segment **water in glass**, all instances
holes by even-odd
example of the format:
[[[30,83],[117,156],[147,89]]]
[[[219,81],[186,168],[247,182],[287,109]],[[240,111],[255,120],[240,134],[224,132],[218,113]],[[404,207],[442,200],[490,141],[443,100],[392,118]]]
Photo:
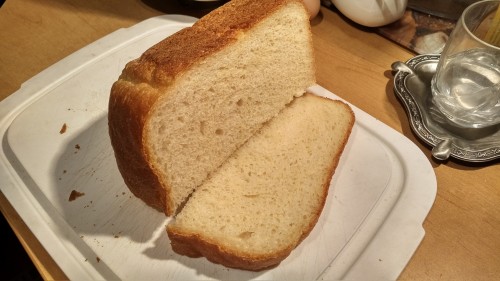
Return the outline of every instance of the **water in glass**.
[[[434,104],[439,108],[441,112],[453,122],[460,126],[476,128],[483,127],[500,123],[500,54],[479,48],[480,49],[472,49],[455,54],[447,58],[443,63],[442,71],[435,76],[432,82]]]

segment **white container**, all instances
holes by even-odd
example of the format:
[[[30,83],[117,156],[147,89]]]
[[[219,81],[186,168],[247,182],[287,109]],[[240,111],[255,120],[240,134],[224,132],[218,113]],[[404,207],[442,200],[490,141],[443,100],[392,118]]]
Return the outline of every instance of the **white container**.
[[[78,51],[25,82],[19,90],[0,103],[0,136],[3,140],[0,149],[0,189],[50,255],[71,280],[340,280],[395,280],[404,268],[424,236],[422,224],[434,201],[437,189],[434,171],[428,160],[416,146],[401,134],[351,104],[357,118],[351,136],[335,173],[325,207],[317,224],[311,233],[278,267],[258,272],[230,269],[212,263],[203,258],[187,258],[172,251],[165,227],[169,220],[163,214],[152,209],[130,193],[118,171],[109,139],[107,124],[107,111],[110,88],[127,62],[139,56],[149,47],[180,29],[191,25],[196,19],[169,15],[149,19],[129,28],[119,30]],[[312,93],[334,99],[340,98],[317,84],[309,89]],[[68,199],[74,190],[83,195],[74,200]]]
[[[369,27],[373,27],[382,26],[393,22],[401,18],[406,10],[407,0],[330,0],[340,12],[353,21],[359,24]]]

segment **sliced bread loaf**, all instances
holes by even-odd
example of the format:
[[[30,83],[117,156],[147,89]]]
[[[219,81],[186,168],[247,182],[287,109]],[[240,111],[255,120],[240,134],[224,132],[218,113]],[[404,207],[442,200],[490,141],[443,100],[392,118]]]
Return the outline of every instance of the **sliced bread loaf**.
[[[191,193],[239,147],[251,137],[262,125],[280,112],[294,97],[302,95],[306,88],[315,83],[314,59],[308,14],[300,0],[269,0],[265,1],[233,0],[204,17],[192,26],[172,35],[145,52],[141,57],[127,64],[118,81],[112,87],[109,104],[109,131],[119,169],[127,185],[134,194],[153,207],[172,215]]]
[[[210,261],[231,267],[249,270],[260,270],[277,264],[289,255],[292,250],[307,236],[316,223],[323,208],[332,176],[351,131],[354,121],[353,111],[346,104],[309,94],[296,99],[238,150],[202,185],[194,192],[182,210],[166,228],[173,248],[177,253],[193,257],[205,256]]]

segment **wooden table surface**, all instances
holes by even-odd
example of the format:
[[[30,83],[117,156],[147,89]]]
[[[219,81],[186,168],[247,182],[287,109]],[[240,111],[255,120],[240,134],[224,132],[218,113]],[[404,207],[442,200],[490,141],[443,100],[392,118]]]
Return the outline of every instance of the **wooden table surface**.
[[[390,65],[396,61],[404,61],[415,55],[409,51],[377,35],[373,30],[354,25],[337,12],[323,7],[319,16],[311,22],[318,69],[317,76],[318,83],[403,134],[418,146],[429,159],[437,177],[438,189],[435,203],[423,225],[426,235],[418,249],[401,275],[399,280],[500,280],[500,170],[499,161],[485,165],[474,165],[451,161],[440,163],[430,158],[430,149],[416,138],[409,127],[406,114],[393,92],[393,76]],[[133,0],[110,0],[106,1],[90,0],[7,0],[0,10],[0,101],[15,92],[22,83],[39,72],[88,44],[120,28],[131,26],[145,19],[167,13],[173,13],[200,16],[207,11],[180,7],[177,1]],[[67,279],[64,274],[22,220],[4,195],[0,193],[0,208],[44,279]]]

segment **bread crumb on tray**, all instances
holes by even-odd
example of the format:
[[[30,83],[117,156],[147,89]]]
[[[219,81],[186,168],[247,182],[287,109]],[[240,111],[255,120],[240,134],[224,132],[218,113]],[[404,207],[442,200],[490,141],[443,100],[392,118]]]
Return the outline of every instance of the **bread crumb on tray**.
[[[69,197],[68,201],[71,201],[69,202],[76,200],[77,198],[85,195],[85,193],[79,192],[75,190],[72,190]]]
[[[66,132],[67,128],[67,125],[68,124],[64,123],[61,128],[59,132],[60,134],[64,134]]]

